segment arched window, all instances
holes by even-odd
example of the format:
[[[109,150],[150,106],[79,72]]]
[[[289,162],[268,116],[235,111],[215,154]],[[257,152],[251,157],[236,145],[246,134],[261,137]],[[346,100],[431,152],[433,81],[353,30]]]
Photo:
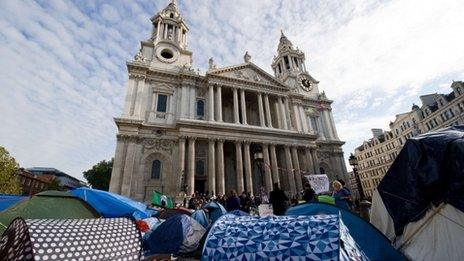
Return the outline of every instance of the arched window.
[[[151,177],[153,179],[160,179],[161,175],[161,162],[159,160],[155,160],[152,162],[152,166]]]
[[[320,170],[320,174],[325,174],[325,169],[322,167],[320,167],[319,172]]]
[[[201,116],[200,117],[204,116],[204,101],[202,100],[197,100],[196,108],[197,112],[197,116]]]
[[[203,176],[205,174],[204,170],[205,172],[204,160],[197,160],[196,163],[195,171],[195,175],[199,176]]]

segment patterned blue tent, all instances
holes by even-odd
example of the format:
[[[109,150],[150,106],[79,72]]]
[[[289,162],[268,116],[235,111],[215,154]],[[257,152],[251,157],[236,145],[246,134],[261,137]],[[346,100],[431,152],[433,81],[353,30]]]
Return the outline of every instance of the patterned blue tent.
[[[369,260],[350,235],[348,230],[338,215],[292,216],[272,216],[264,217],[223,215],[212,227],[207,237],[202,254],[202,260]]]
[[[333,214],[340,214],[343,222],[346,225],[355,241],[360,245],[362,249],[369,258],[373,260],[405,260],[401,253],[394,248],[386,237],[375,227],[358,216],[345,209],[340,208],[335,205],[317,202],[307,203],[298,205],[287,210],[286,215],[295,216],[300,216],[304,215],[306,216],[326,214],[326,215]]]

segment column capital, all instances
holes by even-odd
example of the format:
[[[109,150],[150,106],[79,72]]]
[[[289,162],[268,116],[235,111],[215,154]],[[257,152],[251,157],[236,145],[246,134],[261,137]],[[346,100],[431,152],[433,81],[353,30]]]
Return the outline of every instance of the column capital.
[[[217,138],[216,141],[221,144],[223,144],[225,140],[224,138]]]
[[[233,142],[237,144],[238,143],[241,143],[239,144],[243,143],[243,139],[240,139],[236,138],[232,140],[235,141]]]
[[[217,141],[217,138],[215,137],[208,137],[208,141],[213,142]]]
[[[196,136],[187,136],[188,139],[191,140],[195,141],[197,138]]]
[[[243,141],[244,145],[250,146],[249,145],[251,144],[251,140],[246,139]]]

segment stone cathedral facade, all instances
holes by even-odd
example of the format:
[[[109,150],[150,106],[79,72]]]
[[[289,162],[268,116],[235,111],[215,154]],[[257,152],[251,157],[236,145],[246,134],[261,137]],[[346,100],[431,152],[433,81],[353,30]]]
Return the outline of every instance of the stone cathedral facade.
[[[192,53],[187,46],[188,26],[180,14],[174,0],[166,8],[151,18],[153,29],[150,39],[141,42],[141,49],[132,61],[127,62],[129,77],[123,114],[114,120],[118,128],[117,143],[110,186],[110,191],[142,201],[149,201],[154,190],[176,197],[184,190],[189,196],[195,191],[217,195],[224,194],[233,189],[239,192],[246,191],[256,194],[271,191],[273,183],[279,183],[282,188],[292,194],[302,190],[302,174],[325,173],[332,179],[339,178],[346,179],[346,170],[341,146],[345,143],[339,140],[332,115],[331,102],[318,88],[318,82],[308,72],[305,65],[305,54],[294,47],[282,32],[276,55],[271,64],[274,75],[269,74],[251,62],[251,56],[246,53],[241,64],[219,68],[210,58],[208,71],[202,76],[192,68]]]

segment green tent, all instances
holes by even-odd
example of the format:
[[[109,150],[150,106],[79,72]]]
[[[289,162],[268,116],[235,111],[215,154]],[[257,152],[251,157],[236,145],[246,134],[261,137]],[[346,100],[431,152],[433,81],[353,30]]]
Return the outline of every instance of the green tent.
[[[20,217],[27,219],[40,219],[44,218],[59,219],[77,219],[96,218],[100,217],[97,211],[83,200],[66,192],[56,191],[45,191],[32,196],[30,199],[22,201],[0,212],[0,234],[3,234],[4,231],[15,218]]]
[[[326,195],[319,195],[318,197],[318,201],[321,202],[330,204],[335,205],[335,200],[332,196]]]

